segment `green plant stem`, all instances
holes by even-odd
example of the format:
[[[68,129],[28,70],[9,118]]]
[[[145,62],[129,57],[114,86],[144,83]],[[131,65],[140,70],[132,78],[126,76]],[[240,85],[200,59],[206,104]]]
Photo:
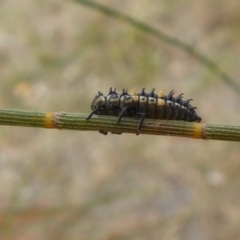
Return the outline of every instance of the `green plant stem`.
[[[123,118],[119,124],[117,124],[117,117],[111,116],[93,116],[90,120],[86,121],[88,114],[80,113],[52,112],[46,112],[32,111],[8,109],[0,109],[0,125],[22,126],[29,127],[51,128],[72,130],[91,131],[101,131],[117,133],[131,133],[136,134],[137,127],[139,120],[138,118]],[[232,141],[240,141],[240,126],[236,126],[212,124],[203,124],[191,122],[168,120],[145,119],[143,126],[139,134],[162,135],[206,139]]]
[[[167,35],[159,30],[156,29],[125,14],[119,12],[111,8],[102,5],[98,3],[87,0],[74,0],[77,2],[88,7],[96,10],[114,18],[120,20],[129,24],[143,31],[155,36],[160,40],[166,43],[176,47],[182,50],[190,55],[195,58],[213,72],[239,95],[240,95],[240,85],[232,78],[226,73],[219,68],[215,63],[199,52],[193,47],[173,37]]]

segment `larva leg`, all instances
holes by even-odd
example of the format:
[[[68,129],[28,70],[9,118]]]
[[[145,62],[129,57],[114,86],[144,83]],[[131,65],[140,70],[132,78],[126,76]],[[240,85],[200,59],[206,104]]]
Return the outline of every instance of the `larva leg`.
[[[88,117],[87,116],[86,120],[89,120],[99,109],[100,108],[96,108],[96,109],[92,111]]]
[[[139,122],[137,130],[140,131],[141,128],[145,117],[145,113],[137,113],[137,115],[141,117],[140,121]]]
[[[118,119],[117,124],[121,121],[122,118],[124,113],[129,107],[124,107],[121,112]]]

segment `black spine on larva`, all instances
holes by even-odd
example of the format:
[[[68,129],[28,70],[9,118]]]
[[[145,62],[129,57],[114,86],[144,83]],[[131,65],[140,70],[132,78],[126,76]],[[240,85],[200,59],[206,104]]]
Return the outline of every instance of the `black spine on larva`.
[[[199,122],[201,121],[201,117],[198,116],[195,110],[197,108],[191,106],[190,102],[193,99],[183,100],[183,93],[174,98],[174,90],[170,91],[169,94],[165,95],[162,94],[158,95],[154,93],[155,89],[153,89],[148,93],[145,92],[145,88],[143,88],[141,92],[136,94],[129,94],[127,90],[123,89],[123,91],[120,95],[116,91],[116,87],[113,91],[112,87],[111,87],[107,96],[105,96],[99,91],[97,95],[93,99],[91,107],[92,111],[86,120],[89,120],[94,114],[99,115],[103,114],[107,115],[118,116],[118,123],[121,121],[122,117],[140,117],[138,128],[140,131],[144,118],[157,119],[182,120],[182,121]]]

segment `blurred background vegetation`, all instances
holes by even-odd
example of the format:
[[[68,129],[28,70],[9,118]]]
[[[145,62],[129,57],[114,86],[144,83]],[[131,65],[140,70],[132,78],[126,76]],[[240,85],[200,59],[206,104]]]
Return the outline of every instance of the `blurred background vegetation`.
[[[188,240],[209,239],[237,239],[240,235],[240,168],[239,143],[197,140],[181,138],[152,136],[138,136],[126,134],[104,136],[96,132],[79,132],[0,126],[0,239],[169,239],[184,239]],[[198,112],[204,122],[240,125],[239,96],[205,67],[189,55],[127,24],[85,7],[73,1],[43,0],[39,1],[21,0],[23,1],[1,0],[0,5],[0,100],[1,108],[16,108],[28,110],[82,112],[90,112],[90,104],[95,93],[100,90],[107,94],[109,87],[117,87],[119,92],[124,88],[164,89],[168,92],[173,89],[177,94],[184,92],[186,98],[194,98],[193,105],[198,107]],[[211,0],[153,1],[140,0],[124,1],[97,0],[97,2],[131,16],[156,28],[194,47],[214,61],[240,84],[240,2],[235,0],[223,1]]]

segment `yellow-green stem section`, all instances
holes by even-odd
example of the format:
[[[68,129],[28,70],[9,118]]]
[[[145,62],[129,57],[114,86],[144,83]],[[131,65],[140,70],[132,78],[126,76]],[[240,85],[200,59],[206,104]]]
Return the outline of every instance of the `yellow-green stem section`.
[[[111,116],[93,116],[90,120],[86,121],[88,114],[80,113],[54,112],[48,112],[32,111],[8,109],[0,109],[0,125],[22,126],[29,127],[49,128],[62,129],[88,131],[103,131],[119,133],[131,133],[136,134],[137,127],[139,120],[138,118],[123,118],[119,124],[117,124],[117,117]],[[200,139],[234,141],[240,141],[240,126],[236,126],[213,124],[204,124],[191,122],[168,120],[145,119],[141,130],[139,134],[161,135],[185,137]]]
[[[47,112],[44,116],[44,121],[46,129],[47,128],[54,128],[54,122],[53,113],[51,112]]]

